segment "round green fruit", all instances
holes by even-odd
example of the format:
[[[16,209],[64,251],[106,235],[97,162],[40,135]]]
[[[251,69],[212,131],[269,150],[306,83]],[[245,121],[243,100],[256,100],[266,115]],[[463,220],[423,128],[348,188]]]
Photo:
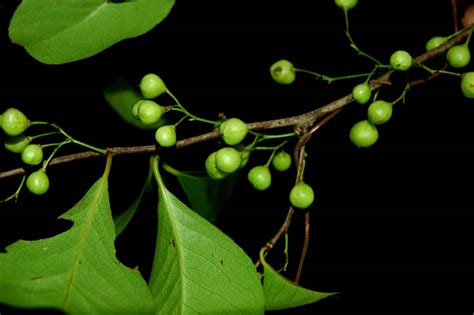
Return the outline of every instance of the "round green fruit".
[[[20,134],[20,135],[9,137],[5,140],[4,147],[8,150],[14,153],[20,153],[29,145],[31,141],[31,137],[29,137],[23,134]]]
[[[392,105],[389,103],[385,101],[382,100],[378,100],[374,102],[368,107],[368,120],[373,124],[382,124],[386,122],[391,118],[392,114]]]
[[[448,50],[448,51],[446,55],[447,60],[450,65],[451,66],[455,68],[461,68],[466,66],[469,64],[471,57],[470,53],[469,48],[464,45],[457,45],[452,47]]]
[[[251,169],[248,174],[248,179],[252,186],[256,189],[261,191],[265,190],[269,188],[272,180],[270,171],[268,167],[264,165],[259,165],[261,166],[256,166]]]
[[[228,176],[228,173],[224,172],[217,168],[216,161],[216,152],[212,152],[207,158],[205,162],[205,165],[206,171],[210,178],[217,180],[223,179],[224,178]]]
[[[280,84],[286,85],[290,84],[295,81],[296,75],[295,73],[295,69],[292,63],[287,60],[283,59],[274,63],[270,68],[271,77],[272,77],[274,81]]]
[[[6,134],[12,136],[16,136],[21,134],[30,126],[30,122],[26,116],[19,110],[15,108],[8,108],[2,115],[2,122],[1,126]]]
[[[219,127],[219,131],[224,142],[229,145],[235,145],[241,142],[246,136],[249,130],[248,126],[241,120],[237,118],[230,118],[221,123]]]
[[[461,89],[465,97],[470,98],[474,98],[474,72],[467,72],[462,76],[461,85]]]
[[[358,147],[369,147],[377,141],[378,137],[378,132],[375,126],[367,120],[364,120],[357,123],[351,128],[350,133],[350,140]]]
[[[242,160],[241,153],[237,150],[231,147],[220,148],[216,153],[216,165],[218,169],[227,173],[232,173],[239,169],[241,165]]]
[[[141,121],[144,125],[152,125],[158,122],[164,113],[164,108],[160,105],[153,101],[149,100],[141,100],[134,105],[132,109],[132,114]]]
[[[158,75],[151,73],[146,75],[142,78],[142,79],[139,86],[142,94],[145,98],[150,99],[158,97],[160,95],[166,91],[166,87],[163,81]]]
[[[429,51],[434,49],[440,46],[446,42],[447,41],[447,37],[446,37],[437,36],[432,38],[426,43],[425,47],[426,51]]]
[[[37,144],[30,144],[25,147],[21,153],[21,156],[22,160],[25,164],[32,165],[36,165],[40,164],[43,160],[43,151],[41,146]]]
[[[285,171],[289,169],[292,163],[292,160],[291,155],[284,151],[281,151],[275,155],[272,160],[272,165],[276,170],[281,172]]]
[[[171,147],[175,145],[176,143],[176,131],[174,126],[172,125],[166,125],[157,129],[156,133],[155,134],[155,138],[159,145],[163,147]]]
[[[46,193],[48,191],[49,187],[49,179],[47,175],[44,170],[40,169],[40,170],[34,172],[29,175],[26,182],[27,189],[32,193],[36,195],[42,195]]]
[[[292,205],[294,207],[301,209],[307,209],[314,201],[314,192],[312,188],[307,184],[303,182],[299,182],[294,186],[290,192],[289,198]]]
[[[412,59],[411,55],[407,52],[402,50],[398,50],[391,55],[390,59],[390,63],[393,69],[401,71],[405,71],[409,69],[411,67],[412,63]]]
[[[353,88],[352,93],[353,98],[358,102],[358,103],[363,104],[367,103],[370,99],[371,95],[371,90],[368,83],[360,83]]]
[[[358,1],[356,0],[335,0],[335,4],[339,7],[346,11],[351,9],[355,7],[356,6]]]

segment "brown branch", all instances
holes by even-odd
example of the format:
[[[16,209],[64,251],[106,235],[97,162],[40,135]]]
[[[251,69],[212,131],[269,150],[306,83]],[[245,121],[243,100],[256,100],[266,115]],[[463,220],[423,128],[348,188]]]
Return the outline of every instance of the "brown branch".
[[[353,101],[352,95],[348,94],[326,105],[303,114],[285,118],[251,123],[248,124],[251,130],[269,129],[310,124],[318,119],[347,105]],[[451,47],[463,41],[469,35],[469,27],[465,30],[444,44],[415,58],[414,63],[423,63],[427,61],[443,54]],[[90,151],[78,153],[55,158],[51,161],[50,165],[58,165],[81,160],[98,157],[103,155]],[[153,153],[157,151],[156,145],[150,145],[146,146],[108,148],[108,151],[115,155],[146,153]],[[176,143],[176,149],[180,149],[188,146],[215,139],[219,137],[219,133],[216,131],[181,140]],[[391,84],[389,79],[394,70],[390,70],[377,78],[370,81],[370,88],[374,90],[385,84]],[[0,180],[11,177],[25,174],[26,170],[23,168],[9,170],[0,173]]]
[[[302,250],[297,271],[295,278],[295,283],[299,283],[302,274],[302,270],[309,246],[309,242],[310,218],[310,212],[306,212],[305,215],[305,236]]]
[[[452,14],[454,29],[455,32],[458,31],[459,26],[458,23],[458,12],[457,7],[458,9],[457,2],[460,0],[451,0],[451,6]]]

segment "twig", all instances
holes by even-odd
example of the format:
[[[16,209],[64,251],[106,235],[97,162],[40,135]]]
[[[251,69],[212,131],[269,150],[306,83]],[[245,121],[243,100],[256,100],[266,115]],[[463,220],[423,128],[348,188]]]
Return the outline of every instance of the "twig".
[[[301,276],[304,263],[309,246],[309,240],[310,220],[310,212],[306,212],[305,215],[305,236],[302,250],[297,271],[295,278],[295,283],[299,283]]]

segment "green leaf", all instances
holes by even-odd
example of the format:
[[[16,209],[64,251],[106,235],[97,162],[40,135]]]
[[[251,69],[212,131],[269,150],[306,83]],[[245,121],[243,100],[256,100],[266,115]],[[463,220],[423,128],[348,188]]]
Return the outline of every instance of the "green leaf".
[[[239,174],[238,172],[234,173],[222,180],[214,180],[205,175],[201,174],[197,175],[190,172],[185,172],[179,171],[167,164],[163,163],[163,168],[170,173],[176,176],[188,199],[192,209],[210,222],[215,223],[226,202],[231,196],[234,190]]]
[[[238,245],[213,225],[186,206],[171,193],[167,189],[164,185],[158,170],[158,161],[154,158],[153,165],[153,170],[159,186],[158,225],[157,247],[154,259],[150,283],[151,291],[159,308],[156,313],[163,314],[183,314],[190,313],[213,314],[263,314],[264,310],[263,290],[256,269],[251,260]]]
[[[49,0],[45,1],[31,0],[23,0],[16,10],[10,23],[9,32],[10,37],[13,42],[22,46],[36,59],[46,64],[61,64],[86,58],[96,54],[122,40],[139,36],[149,31],[166,17],[174,4],[174,0],[145,0],[125,1],[91,0],[74,1],[68,0]]]
[[[155,124],[151,125],[146,125],[132,115],[132,109],[133,105],[143,98],[137,88],[128,82],[128,80],[124,78],[118,78],[104,90],[104,97],[108,103],[124,121],[140,129],[156,129],[166,123],[164,116]]]
[[[128,209],[118,215],[114,218],[115,228],[115,232],[117,237],[123,232],[128,225],[135,214],[145,194],[150,192],[152,185],[153,173],[151,168],[146,179],[143,187],[138,197],[134,201],[128,208]]]
[[[114,241],[115,237],[114,226],[109,205],[107,177],[110,163],[103,177],[96,182],[79,202],[60,217],[75,222],[69,230],[51,238],[32,241],[19,240],[6,248],[7,253],[0,253],[0,302],[17,307],[39,308],[44,307],[61,309],[69,313],[95,314],[114,313],[151,313],[155,306],[149,289],[138,271],[127,268],[118,261],[115,255]]]
[[[314,291],[304,288],[289,280],[273,269],[264,259],[264,248],[260,253],[260,260],[264,269],[263,287],[265,299],[265,309],[269,311],[291,308],[313,303],[332,295],[337,294],[338,293],[326,293]]]

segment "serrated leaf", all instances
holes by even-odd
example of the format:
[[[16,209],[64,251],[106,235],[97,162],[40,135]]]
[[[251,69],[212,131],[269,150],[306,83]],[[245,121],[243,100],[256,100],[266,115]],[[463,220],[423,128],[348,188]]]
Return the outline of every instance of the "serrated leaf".
[[[91,0],[74,1],[68,0],[23,0],[15,12],[10,24],[9,33],[12,42],[23,46],[35,59],[48,64],[60,64],[78,60],[92,56],[118,42],[125,39],[141,35],[149,31],[166,17],[174,4],[174,0],[145,0],[125,1]]]
[[[96,182],[79,202],[59,218],[74,221],[73,226],[67,231],[50,238],[31,241],[20,240],[6,248],[7,253],[0,253],[0,302],[17,307],[39,308],[43,307],[60,309],[70,313],[94,314],[113,313],[151,313],[154,309],[153,299],[145,282],[138,271],[127,268],[116,259],[114,244],[115,235],[108,197],[107,170],[103,177]]]
[[[163,164],[163,168],[171,174],[176,176],[188,199],[192,209],[210,222],[215,223],[226,202],[231,196],[234,190],[239,174],[236,172],[221,180],[214,180],[205,175],[188,172],[183,172],[176,169],[167,164]]]
[[[155,177],[158,183],[159,200],[158,211],[158,229],[157,244],[150,282],[150,287],[158,308],[156,314],[185,314],[190,313],[213,314],[263,314],[264,310],[263,292],[257,271],[251,260],[237,244],[209,222],[190,209],[174,196],[164,185],[158,170],[158,163],[156,159],[153,166]]]
[[[118,78],[104,90],[104,97],[108,103],[123,120],[136,127],[142,129],[156,129],[166,123],[166,120],[164,116],[155,124],[151,125],[146,125],[132,115],[132,108],[138,101],[143,99],[142,95],[138,91],[136,87],[131,84],[124,78]]]
[[[115,232],[117,237],[123,232],[128,225],[132,219],[141,203],[144,196],[147,192],[148,194],[151,189],[153,177],[153,173],[150,169],[142,189],[139,195],[129,207],[122,213],[121,213],[114,218],[115,228]]]
[[[326,293],[309,290],[300,286],[286,278],[271,267],[264,259],[264,251],[262,250],[260,254],[260,260],[264,269],[263,286],[265,301],[265,309],[269,311],[279,310],[297,307],[313,303],[337,293]]]

